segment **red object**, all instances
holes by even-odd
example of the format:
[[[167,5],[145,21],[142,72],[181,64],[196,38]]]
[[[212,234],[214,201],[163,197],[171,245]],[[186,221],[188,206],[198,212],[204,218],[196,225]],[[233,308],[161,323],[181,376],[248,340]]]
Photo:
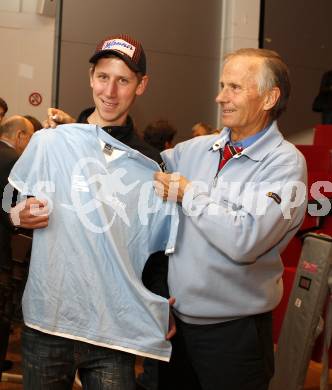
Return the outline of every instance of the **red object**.
[[[226,162],[230,159],[235,155],[239,153],[243,150],[241,147],[230,145],[232,144],[227,143],[225,146],[221,155],[220,162],[219,160],[218,172],[222,169]]]
[[[42,95],[38,92],[32,92],[29,96],[29,103],[34,106],[39,106],[41,104],[42,100]]]
[[[296,145],[297,149],[301,151],[304,156],[306,160],[308,172],[315,171],[325,172],[332,171],[332,144],[330,145]],[[331,135],[332,137],[332,130]]]
[[[314,131],[314,145],[331,146],[332,146],[332,125],[327,125],[319,124],[321,125],[316,125]]]

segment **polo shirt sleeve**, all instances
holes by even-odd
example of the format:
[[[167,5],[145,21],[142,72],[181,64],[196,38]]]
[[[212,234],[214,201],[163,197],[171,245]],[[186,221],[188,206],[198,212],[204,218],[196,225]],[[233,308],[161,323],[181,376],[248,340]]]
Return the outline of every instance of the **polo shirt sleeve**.
[[[38,133],[34,134],[25,150],[12,169],[9,176],[9,181],[19,192],[21,197],[30,196],[34,196],[44,200],[43,194],[46,186],[50,185],[49,168],[49,162],[46,157],[49,141],[50,143],[49,137],[46,136],[45,130],[40,130]],[[57,147],[54,144],[53,147]]]

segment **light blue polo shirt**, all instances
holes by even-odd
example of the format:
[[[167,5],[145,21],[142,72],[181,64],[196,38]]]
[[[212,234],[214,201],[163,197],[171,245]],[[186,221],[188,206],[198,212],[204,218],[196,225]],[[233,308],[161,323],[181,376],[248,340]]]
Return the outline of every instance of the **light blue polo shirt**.
[[[168,330],[169,306],[166,299],[152,293],[143,286],[141,276],[144,265],[150,254],[160,250],[173,253],[177,229],[177,215],[171,216],[175,209],[155,195],[152,184],[154,172],[160,169],[157,163],[118,141],[95,125],[75,124],[40,131],[34,135],[25,151],[14,167],[10,175],[10,182],[24,195],[33,195],[43,199],[48,199],[51,210],[48,228],[34,231],[32,254],[29,275],[23,299],[24,322],[27,326],[47,333],[163,360],[169,360],[171,347],[165,336]],[[108,162],[100,146],[100,139],[112,147],[124,152],[116,159]]]

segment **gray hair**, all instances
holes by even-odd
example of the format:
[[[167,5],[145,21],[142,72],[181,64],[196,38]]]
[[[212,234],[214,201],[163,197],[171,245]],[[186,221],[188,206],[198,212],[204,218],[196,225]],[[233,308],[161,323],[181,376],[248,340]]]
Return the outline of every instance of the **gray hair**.
[[[278,87],[280,91],[280,96],[275,106],[271,109],[270,114],[272,120],[276,119],[280,116],[282,112],[286,110],[291,88],[290,81],[289,69],[278,53],[274,51],[265,49],[247,48],[243,48],[225,55],[224,64],[228,62],[231,59],[238,56],[262,58],[263,62],[263,66],[257,76],[257,84],[259,93],[261,94],[275,87]]]

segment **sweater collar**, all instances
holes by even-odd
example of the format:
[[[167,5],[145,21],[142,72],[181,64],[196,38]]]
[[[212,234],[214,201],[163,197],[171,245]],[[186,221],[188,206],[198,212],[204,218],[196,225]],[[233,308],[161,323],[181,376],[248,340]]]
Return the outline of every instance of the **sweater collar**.
[[[275,120],[268,129],[264,133],[264,134],[249,146],[244,149],[241,154],[245,155],[251,159],[256,161],[260,161],[264,159],[270,152],[270,151],[279,146],[284,139],[283,135],[282,135],[279,130]],[[215,151],[224,148],[226,143],[230,140],[230,128],[224,128],[221,132],[221,136],[212,144],[210,149]]]

